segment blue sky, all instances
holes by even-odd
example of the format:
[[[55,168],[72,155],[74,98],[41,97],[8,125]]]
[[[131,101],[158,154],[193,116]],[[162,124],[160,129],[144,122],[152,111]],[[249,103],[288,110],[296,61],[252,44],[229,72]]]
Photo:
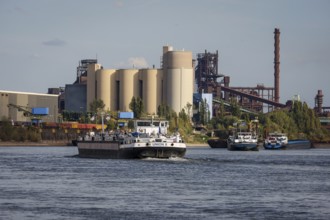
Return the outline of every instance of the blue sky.
[[[273,87],[274,62],[274,28],[279,27],[281,32],[280,43],[280,100],[283,104],[297,94],[313,108],[314,98],[319,89],[323,90],[325,105],[330,107],[330,1],[326,0],[168,0],[96,0],[92,1],[78,0],[0,0],[0,90],[46,93],[49,87],[62,87],[75,81],[77,63],[82,59],[96,58],[106,68],[123,68],[140,67],[159,67],[163,45],[171,45],[176,49],[193,51],[194,56],[206,50],[212,52],[219,51],[219,68],[220,72],[231,77],[231,86],[254,86],[258,84]]]

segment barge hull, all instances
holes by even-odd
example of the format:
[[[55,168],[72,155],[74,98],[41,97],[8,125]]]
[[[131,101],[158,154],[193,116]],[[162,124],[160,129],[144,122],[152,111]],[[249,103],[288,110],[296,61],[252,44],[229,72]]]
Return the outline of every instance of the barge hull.
[[[289,140],[287,145],[286,145],[284,149],[308,149],[312,148],[312,143],[308,140]]]
[[[242,144],[228,144],[228,150],[233,151],[258,151],[259,149],[258,150],[258,145],[256,144],[244,144],[240,143]]]
[[[186,152],[186,147],[180,147],[170,146],[166,147],[162,146],[163,147],[155,146],[146,146],[136,147],[138,146],[130,147],[122,147],[118,142],[114,141],[95,141],[93,142],[79,142],[77,143],[79,155],[79,157],[91,158],[110,159],[134,159],[151,157],[154,158],[162,158],[179,157],[183,157]]]
[[[207,142],[210,147],[213,148],[227,148],[227,140],[215,139],[209,139]]]
[[[107,149],[78,149],[79,153],[79,157],[89,158],[110,159],[130,159],[153,158],[165,158],[178,157],[182,157],[186,154],[186,149],[184,148],[166,147],[168,148],[150,147],[143,147],[139,148],[126,148],[117,150]]]
[[[269,150],[275,150],[284,149],[285,147],[285,145],[277,144],[264,144],[264,149]]]

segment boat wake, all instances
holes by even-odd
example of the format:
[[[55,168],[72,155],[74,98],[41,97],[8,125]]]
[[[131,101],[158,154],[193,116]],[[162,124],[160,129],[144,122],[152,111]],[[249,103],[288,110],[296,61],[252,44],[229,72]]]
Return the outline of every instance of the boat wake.
[[[160,158],[146,157],[147,158],[143,158],[142,160],[147,161],[178,161],[182,162],[189,161],[187,158],[175,157],[164,158]]]

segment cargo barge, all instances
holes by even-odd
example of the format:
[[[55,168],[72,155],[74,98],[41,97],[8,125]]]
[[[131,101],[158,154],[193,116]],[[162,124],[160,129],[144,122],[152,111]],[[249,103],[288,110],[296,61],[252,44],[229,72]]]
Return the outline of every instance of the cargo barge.
[[[73,141],[73,143],[78,147],[79,157],[96,158],[123,159],[161,158],[184,157],[186,150],[186,145],[178,132],[173,135],[167,135],[167,129],[168,123],[164,121],[160,122],[151,121],[143,121],[139,120],[136,124],[135,129],[137,131],[130,133],[122,133],[118,131],[110,134],[104,133],[100,135],[95,135],[94,133],[90,133]]]

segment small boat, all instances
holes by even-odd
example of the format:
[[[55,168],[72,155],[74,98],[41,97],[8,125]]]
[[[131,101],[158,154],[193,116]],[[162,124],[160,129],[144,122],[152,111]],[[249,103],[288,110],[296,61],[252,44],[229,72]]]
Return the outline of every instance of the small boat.
[[[237,132],[237,134],[229,137],[227,141],[228,150],[235,151],[235,150],[248,151],[258,151],[258,141],[257,136],[253,135],[253,133],[251,132]]]
[[[257,133],[258,127],[258,119],[254,119],[256,120],[252,120],[248,127],[244,121],[241,121],[239,124],[237,123],[234,124],[235,128],[233,131],[233,135],[229,136],[227,140],[227,149],[233,151],[258,151],[258,137]],[[241,131],[241,127],[246,127],[246,126],[250,129],[247,131]]]
[[[288,138],[286,134],[282,133],[275,132],[273,133],[269,133],[269,134],[264,141],[264,143],[263,145],[265,149],[283,149],[287,147],[288,143]]]
[[[79,138],[75,141],[79,153],[79,157],[96,158],[129,159],[158,158],[185,157],[186,149],[186,145],[178,132],[173,135],[167,135],[168,122],[164,121],[159,122],[155,121],[143,121],[139,120],[135,122],[135,131],[131,133],[121,132],[117,131],[112,133],[105,133],[97,134],[91,133]],[[142,133],[138,131],[144,131]]]

